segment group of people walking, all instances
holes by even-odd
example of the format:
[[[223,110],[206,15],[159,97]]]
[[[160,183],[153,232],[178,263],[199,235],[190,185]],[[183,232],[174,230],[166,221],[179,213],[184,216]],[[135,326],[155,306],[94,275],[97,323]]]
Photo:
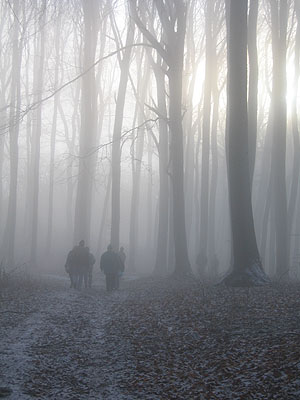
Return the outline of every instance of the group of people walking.
[[[84,240],[81,240],[68,254],[65,266],[66,271],[69,275],[71,283],[71,287],[80,290],[84,284],[84,288],[91,288],[92,283],[93,267],[96,261],[94,256],[86,246]],[[100,269],[105,274],[106,280],[106,288],[108,292],[119,288],[119,282],[121,274],[124,273],[126,256],[122,246],[118,252],[114,251],[113,247],[109,245],[106,252],[102,254],[100,262]]]

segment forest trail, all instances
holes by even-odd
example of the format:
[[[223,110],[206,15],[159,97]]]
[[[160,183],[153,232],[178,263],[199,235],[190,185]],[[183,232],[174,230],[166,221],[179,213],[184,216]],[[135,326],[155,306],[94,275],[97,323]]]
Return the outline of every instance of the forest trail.
[[[106,340],[103,327],[111,317],[113,304],[124,300],[126,292],[122,290],[108,295],[102,288],[79,292],[66,288],[62,280],[56,279],[56,285],[51,284],[48,288],[24,301],[27,310],[14,311],[13,316],[20,319],[16,326],[5,326],[1,328],[0,345],[1,362],[0,373],[1,387],[6,387],[12,390],[12,394],[7,398],[24,400],[33,398],[44,399],[102,399],[123,399],[114,384],[113,372],[104,368],[110,356],[107,351]],[[12,310],[15,305],[11,304],[8,309]],[[0,319],[7,317],[5,312]]]
[[[175,399],[220,400],[251,399],[294,400],[300,397],[300,284],[278,284],[250,289],[231,289],[211,285],[203,286],[199,280],[181,281],[166,279],[148,278],[122,281],[120,290],[109,294],[105,292],[103,279],[96,280],[94,289],[79,292],[69,288],[68,280],[47,277],[40,281],[23,283],[8,292],[2,291],[0,295],[0,352],[1,356],[0,373],[0,387],[9,388],[13,393],[6,398],[13,400],[23,399],[90,400],[154,400]]]

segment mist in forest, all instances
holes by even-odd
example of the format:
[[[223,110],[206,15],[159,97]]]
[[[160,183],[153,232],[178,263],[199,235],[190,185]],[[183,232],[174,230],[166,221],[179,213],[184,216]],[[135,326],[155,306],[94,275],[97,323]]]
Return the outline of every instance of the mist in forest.
[[[192,271],[206,279],[219,280],[230,268],[236,271],[252,269],[257,278],[260,269],[269,277],[299,277],[300,198],[299,193],[300,148],[298,124],[298,94],[300,31],[300,0],[231,1],[219,0],[148,1],[78,0],[3,0],[0,4],[0,120],[0,240],[2,269],[27,268],[34,271],[62,271],[68,251],[83,238],[99,264],[100,256],[110,243],[116,251],[123,245],[127,256],[126,269],[137,274],[188,274]]]

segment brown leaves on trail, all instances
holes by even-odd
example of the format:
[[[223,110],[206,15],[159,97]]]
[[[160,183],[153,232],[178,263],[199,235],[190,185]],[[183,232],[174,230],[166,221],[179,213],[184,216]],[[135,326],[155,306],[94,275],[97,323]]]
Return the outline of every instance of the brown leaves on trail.
[[[125,394],[132,398],[139,392],[143,398],[156,399],[166,398],[175,399],[236,399],[240,398],[255,399],[294,399],[300,397],[300,286],[296,285],[233,290],[219,287],[207,287],[203,289],[200,284],[195,282],[173,283],[147,280],[136,282],[125,302],[115,304],[112,319],[106,326],[106,336],[110,338],[109,346],[117,348],[123,367],[118,378],[118,383]]]
[[[1,303],[1,311],[11,309],[20,312],[14,316],[7,313],[2,314],[0,336],[0,352],[2,356],[0,370],[0,376],[3,388],[12,390],[12,398],[34,397],[41,399],[95,399],[116,400],[206,399],[210,400],[251,399],[267,399],[294,400],[300,397],[300,285],[275,286],[247,289],[227,289],[223,287],[203,287],[198,281],[174,282],[146,279],[123,283],[123,289],[109,294],[98,288],[91,291],[77,292],[55,284],[39,285],[29,293],[20,291],[19,296],[11,297],[10,301]]]

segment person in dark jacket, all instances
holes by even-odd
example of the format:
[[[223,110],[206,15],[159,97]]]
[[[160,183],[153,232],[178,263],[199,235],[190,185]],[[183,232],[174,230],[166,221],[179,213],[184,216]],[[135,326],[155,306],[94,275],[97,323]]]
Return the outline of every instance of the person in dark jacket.
[[[71,263],[74,277],[74,282],[75,288],[80,290],[81,289],[84,277],[85,271],[87,271],[89,264],[89,252],[87,248],[86,249],[84,240],[80,240],[79,245],[76,245],[72,251]]]
[[[94,256],[90,251],[88,247],[87,248],[89,255],[89,262],[87,270],[85,272],[84,279],[85,287],[87,288],[91,288],[92,282],[93,267],[96,261]]]
[[[106,279],[106,287],[107,291],[111,291],[118,288],[119,273],[123,271],[124,267],[118,253],[113,251],[113,246],[109,245],[106,252],[102,254],[100,262],[100,269],[104,272]]]

